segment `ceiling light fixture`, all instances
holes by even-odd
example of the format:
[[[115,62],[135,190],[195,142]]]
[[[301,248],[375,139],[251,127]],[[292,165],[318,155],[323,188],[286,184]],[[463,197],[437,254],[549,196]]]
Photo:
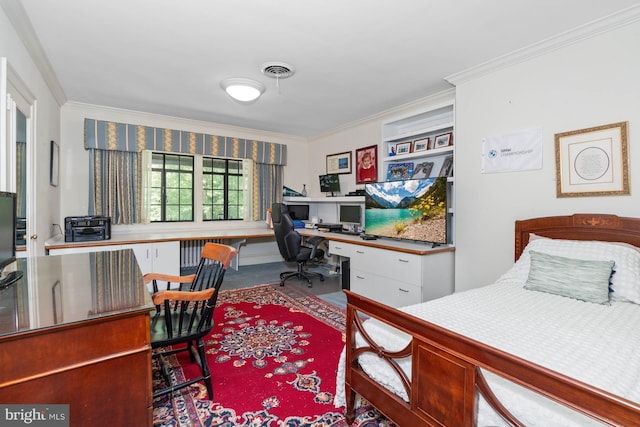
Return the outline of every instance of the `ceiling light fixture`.
[[[229,78],[221,82],[222,88],[234,99],[240,102],[247,103],[253,102],[259,98],[265,90],[264,84],[250,79],[242,78]]]

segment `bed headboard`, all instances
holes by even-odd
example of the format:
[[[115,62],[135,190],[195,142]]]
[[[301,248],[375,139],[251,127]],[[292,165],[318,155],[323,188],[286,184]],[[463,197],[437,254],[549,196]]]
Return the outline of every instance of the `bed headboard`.
[[[536,218],[516,221],[515,226],[515,260],[518,259],[529,241],[529,233],[552,238],[578,240],[592,240],[601,241],[624,242],[640,247],[640,218],[621,217],[607,214],[576,214],[568,216],[557,216]]]

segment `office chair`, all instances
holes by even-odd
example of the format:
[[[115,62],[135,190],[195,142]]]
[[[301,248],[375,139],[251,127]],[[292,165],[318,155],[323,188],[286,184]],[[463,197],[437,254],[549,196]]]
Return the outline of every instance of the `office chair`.
[[[288,271],[280,273],[280,286],[284,286],[285,281],[290,278],[295,277],[306,280],[310,288],[312,285],[312,277],[319,277],[321,281],[324,281],[324,277],[321,273],[311,272],[304,269],[307,262],[311,260],[321,260],[324,256],[324,251],[317,246],[327,239],[320,236],[314,236],[306,239],[303,245],[301,235],[295,230],[293,221],[287,212],[286,205],[279,203],[274,203],[272,207],[272,219],[274,231],[279,250],[286,262],[297,261],[297,271]]]
[[[184,276],[175,276],[156,273],[149,273],[144,276],[145,283],[153,282],[153,291],[152,299],[157,308],[151,319],[151,349],[159,349],[151,356],[160,361],[160,370],[167,386],[153,392],[153,398],[168,394],[200,381],[204,381],[210,399],[213,399],[211,376],[205,353],[204,337],[210,332],[213,326],[213,313],[225,273],[232,259],[237,253],[236,249],[230,246],[214,243],[206,243],[201,254],[201,258],[195,274]],[[200,366],[201,375],[183,383],[173,383],[170,375],[171,369],[166,357],[184,351],[189,351],[191,362],[196,362]],[[167,281],[166,290],[158,290],[158,281]],[[171,290],[171,283],[178,283],[181,289]],[[188,290],[180,290],[188,283]]]

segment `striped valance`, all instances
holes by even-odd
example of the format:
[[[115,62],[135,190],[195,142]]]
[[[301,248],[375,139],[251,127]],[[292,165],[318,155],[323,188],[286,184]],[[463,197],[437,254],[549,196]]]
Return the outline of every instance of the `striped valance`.
[[[283,144],[229,137],[211,135],[200,133],[143,126],[96,120],[86,118],[85,123],[85,148],[106,150],[129,151],[153,150],[180,153],[251,159],[258,163],[280,165],[286,165],[287,146]]]

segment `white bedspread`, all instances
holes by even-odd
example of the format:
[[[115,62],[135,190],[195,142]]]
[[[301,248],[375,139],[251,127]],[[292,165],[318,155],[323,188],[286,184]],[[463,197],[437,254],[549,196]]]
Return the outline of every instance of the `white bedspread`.
[[[601,305],[523,289],[521,282],[507,277],[492,285],[401,309],[406,312],[584,382],[636,402],[640,401],[640,305],[623,302],[614,302],[609,305]],[[523,397],[523,393],[533,395],[529,391],[514,392],[515,385],[499,378],[488,378],[494,392],[510,411],[528,426],[577,426],[592,425],[592,421],[538,396]],[[406,400],[407,396],[395,374],[373,354],[360,359],[363,368],[369,375]],[[408,343],[408,336],[375,320],[369,320],[365,323],[368,333],[387,349],[400,349]],[[505,425],[481,399],[478,416],[478,425]],[[344,351],[339,366],[335,406],[344,406]],[[410,378],[411,367],[408,359],[401,365]]]

